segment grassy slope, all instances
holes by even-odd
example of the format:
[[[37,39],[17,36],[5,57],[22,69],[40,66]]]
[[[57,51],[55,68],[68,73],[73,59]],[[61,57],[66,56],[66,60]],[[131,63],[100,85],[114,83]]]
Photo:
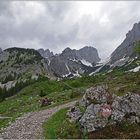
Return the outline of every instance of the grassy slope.
[[[41,90],[42,90],[47,93],[47,97],[52,99],[54,103],[53,106],[59,104],[82,97],[83,95],[83,91],[88,87],[93,86],[97,84],[107,84],[110,88],[110,92],[118,95],[122,95],[128,92],[129,91],[140,93],[140,72],[136,73],[125,73],[120,70],[118,70],[107,74],[104,74],[95,76],[78,78],[74,80],[65,80],[57,82],[58,81],[46,81],[38,82],[23,89],[15,96],[12,97],[0,103],[0,115],[13,118],[9,119],[0,120],[0,129],[6,126],[10,122],[14,120],[25,113],[38,110],[48,108],[46,107],[41,108],[40,105],[39,101],[41,98],[39,95]]]
[[[38,82],[23,89],[15,96],[9,98],[2,102],[0,102],[0,115],[8,117],[12,117],[9,119],[0,119],[0,130],[11,122],[15,120],[15,118],[16,118],[24,114],[25,113],[42,109],[49,108],[47,107],[40,107],[39,99],[44,98],[39,96],[41,90],[42,90],[47,94],[46,97],[51,98],[53,101],[54,102],[52,106],[51,104],[49,107],[64,103],[79,98],[83,95],[84,88],[92,84],[91,82],[83,82],[84,78],[79,78],[81,79],[77,79],[68,81],[67,80],[56,82],[58,81],[46,81]]]

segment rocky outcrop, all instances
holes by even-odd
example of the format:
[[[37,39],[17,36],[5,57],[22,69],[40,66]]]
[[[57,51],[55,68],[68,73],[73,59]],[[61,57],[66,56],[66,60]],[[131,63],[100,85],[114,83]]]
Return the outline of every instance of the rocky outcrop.
[[[87,90],[81,101],[80,101],[72,108],[77,108],[75,109],[70,109],[67,114],[72,120],[75,120],[80,124],[81,128],[82,131],[91,132],[102,128],[107,126],[123,122],[124,121],[131,123],[139,123],[140,121],[140,95],[133,93],[128,93],[125,95],[120,97],[109,93],[108,87],[105,85],[100,85],[102,86],[98,86],[87,89]],[[85,107],[85,111],[83,112],[82,110],[80,113],[80,108],[84,106]]]

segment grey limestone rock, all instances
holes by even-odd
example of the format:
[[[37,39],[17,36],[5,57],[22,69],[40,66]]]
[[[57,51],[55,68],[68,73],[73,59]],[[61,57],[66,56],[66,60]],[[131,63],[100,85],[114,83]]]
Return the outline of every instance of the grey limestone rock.
[[[68,118],[69,117],[72,122],[76,122],[77,121],[81,118],[82,114],[82,113],[79,108],[75,106],[76,107],[71,107],[69,111],[67,113]]]
[[[69,117],[78,121],[81,127],[81,129],[82,131],[91,132],[113,124],[120,123],[126,121],[129,123],[139,123],[140,121],[140,95],[139,95],[135,93],[128,93],[123,96],[118,97],[120,96],[112,95],[112,97],[110,98],[108,98],[109,90],[108,92],[108,87],[105,85],[99,85],[101,86],[92,87],[86,90],[85,94],[81,100],[80,100],[78,105],[82,107],[85,107],[85,112],[80,114],[80,118],[78,112],[80,111],[75,107],[73,107],[74,111],[70,110],[69,113]],[[108,102],[109,99],[113,100],[110,102]]]

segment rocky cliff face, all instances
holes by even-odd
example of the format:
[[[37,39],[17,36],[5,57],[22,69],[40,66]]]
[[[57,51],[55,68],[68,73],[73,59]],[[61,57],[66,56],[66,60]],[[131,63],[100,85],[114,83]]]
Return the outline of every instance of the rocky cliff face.
[[[100,67],[95,70],[95,71],[90,74],[91,75],[98,72],[108,71],[108,72],[113,70],[113,69],[117,67],[121,67],[128,70],[131,70],[129,69],[128,68],[130,64],[130,68],[132,64],[133,65],[135,66],[133,67],[132,68],[133,69],[139,66],[139,63],[136,64],[138,65],[133,64],[133,61],[137,59],[138,58],[137,55],[139,54],[136,54],[135,50],[136,42],[137,44],[140,40],[140,21],[139,23],[135,23],[132,29],[133,30],[131,30],[126,34],[126,38],[124,40],[120,45],[120,46],[117,47],[113,53],[112,53],[110,58],[108,58],[108,60],[103,63],[100,64]]]
[[[91,63],[96,63],[100,61],[99,55],[98,54],[97,49],[94,48],[90,46],[85,46],[85,47],[76,51],[77,55],[80,59],[83,59]]]
[[[135,56],[136,55],[134,51],[135,43],[138,41],[140,41],[140,21],[139,23],[135,23],[132,29],[133,30],[131,30],[126,34],[126,38],[125,39],[121,44],[111,55],[111,63],[113,63],[117,61],[128,57],[130,58]]]
[[[50,63],[49,64],[50,69],[54,72],[54,74],[58,76],[59,77],[67,77],[80,76],[80,74],[87,73],[93,69],[92,65],[93,63],[97,63],[100,59],[98,55],[98,53],[96,49],[92,47],[85,47],[79,50],[73,50],[69,48],[66,48],[61,54],[57,55],[54,56],[49,59]]]

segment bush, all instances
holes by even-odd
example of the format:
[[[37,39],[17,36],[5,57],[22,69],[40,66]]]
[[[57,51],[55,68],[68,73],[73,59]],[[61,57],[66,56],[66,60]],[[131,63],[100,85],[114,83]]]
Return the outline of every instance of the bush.
[[[46,96],[48,94],[42,90],[41,89],[39,96],[42,97]]]

